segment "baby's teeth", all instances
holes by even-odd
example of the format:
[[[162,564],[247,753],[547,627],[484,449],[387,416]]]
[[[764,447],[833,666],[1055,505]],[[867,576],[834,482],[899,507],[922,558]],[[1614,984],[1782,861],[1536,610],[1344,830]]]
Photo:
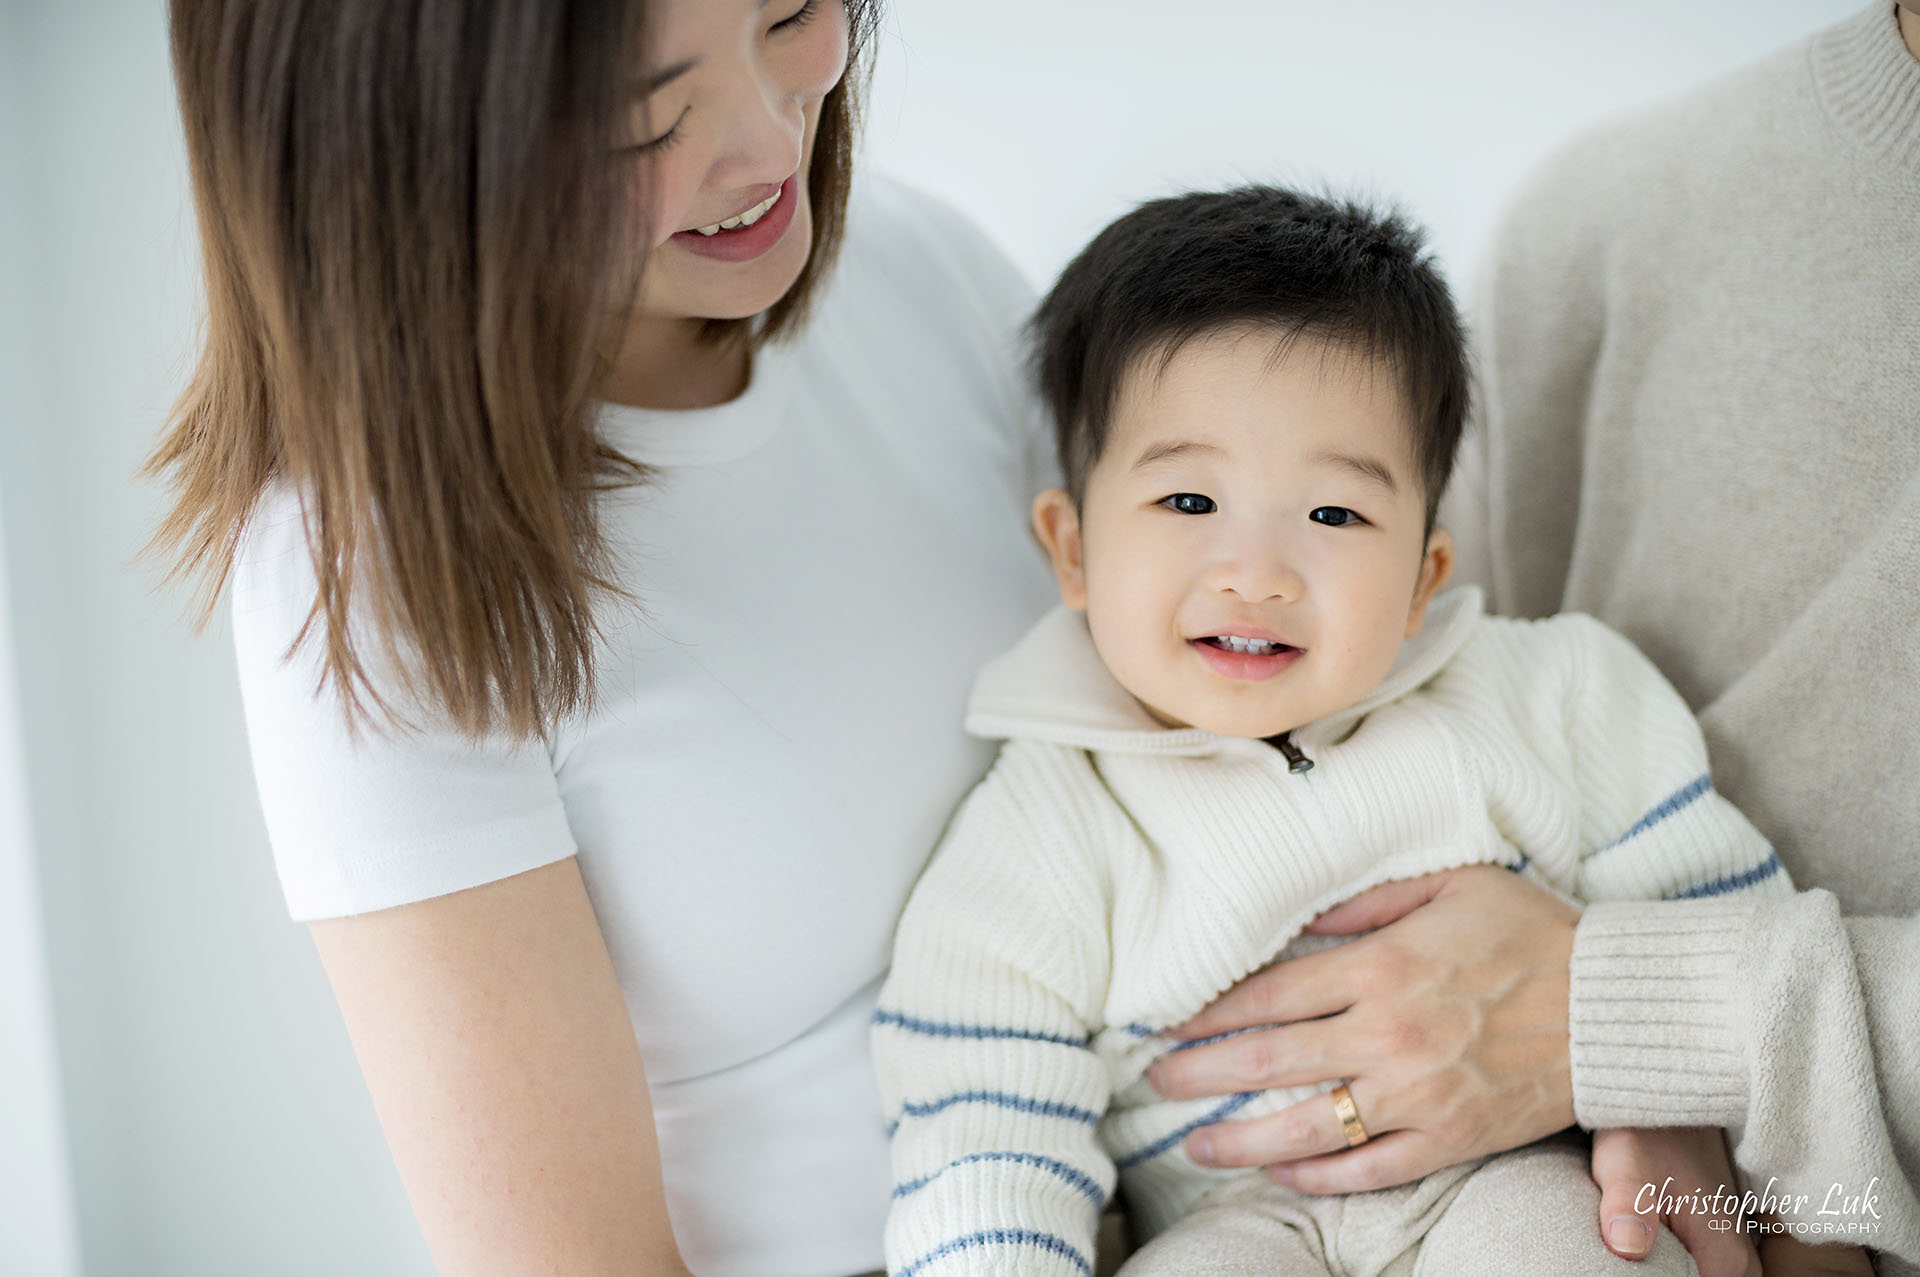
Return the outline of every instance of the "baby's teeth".
[[[704,236],[711,236],[717,234],[721,228],[719,224],[709,226],[696,228],[696,232]]]

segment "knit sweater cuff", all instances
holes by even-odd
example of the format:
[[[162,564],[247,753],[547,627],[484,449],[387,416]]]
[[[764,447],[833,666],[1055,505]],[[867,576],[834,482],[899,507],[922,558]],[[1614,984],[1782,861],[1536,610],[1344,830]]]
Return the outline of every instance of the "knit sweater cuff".
[[[1577,928],[1571,968],[1570,1051],[1576,1119],[1585,1128],[1697,1125],[1737,1127],[1744,1122],[1749,1100],[1740,957],[1758,903],[1750,898],[1664,902],[1615,902],[1590,905]]]

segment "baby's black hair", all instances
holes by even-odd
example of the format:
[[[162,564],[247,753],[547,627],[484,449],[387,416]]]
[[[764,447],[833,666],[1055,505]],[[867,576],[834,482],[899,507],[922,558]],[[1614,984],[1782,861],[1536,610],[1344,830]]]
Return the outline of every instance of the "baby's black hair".
[[[1233,328],[1273,329],[1282,343],[1307,335],[1388,363],[1398,380],[1409,413],[1414,455],[1426,498],[1429,531],[1453,463],[1469,401],[1470,376],[1463,327],[1448,287],[1426,250],[1420,231],[1393,212],[1257,184],[1218,193],[1194,193],[1147,202],[1108,226],[1068,265],[1031,320],[1034,373],[1056,425],[1059,458],[1068,490],[1077,503],[1106,442],[1111,415],[1126,376],[1148,354],[1169,358],[1188,340]]]

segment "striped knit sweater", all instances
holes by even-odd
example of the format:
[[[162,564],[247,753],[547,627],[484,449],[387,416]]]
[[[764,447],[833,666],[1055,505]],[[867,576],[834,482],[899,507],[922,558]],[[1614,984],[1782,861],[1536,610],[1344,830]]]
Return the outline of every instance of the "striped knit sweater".
[[[905,910],[873,1028],[877,1067],[893,1133],[894,1200],[885,1242],[892,1274],[1091,1274],[1096,1221],[1120,1178],[1141,1233],[1160,1231],[1224,1177],[1257,1172],[1204,1169],[1184,1157],[1182,1136],[1208,1121],[1263,1115],[1327,1088],[1319,1086],[1181,1103],[1160,1099],[1143,1080],[1149,1062],[1175,1045],[1161,1033],[1276,956],[1316,945],[1301,929],[1316,914],[1372,884],[1469,863],[1500,863],[1575,901],[1790,892],[1768,843],[1712,789],[1701,732],[1681,699],[1636,648],[1587,616],[1528,622],[1483,617],[1476,589],[1443,595],[1380,687],[1357,706],[1292,733],[1315,767],[1299,774],[1267,743],[1161,726],[1101,666],[1080,614],[1060,608],[979,676],[968,712],[968,731],[1005,742],[994,768],[963,804]]]

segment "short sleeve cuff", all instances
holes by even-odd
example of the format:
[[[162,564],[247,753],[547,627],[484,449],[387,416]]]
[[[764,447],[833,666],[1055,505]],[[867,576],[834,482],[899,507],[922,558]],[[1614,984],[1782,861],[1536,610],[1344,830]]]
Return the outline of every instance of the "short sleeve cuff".
[[[1740,1126],[1746,1118],[1749,1086],[1740,960],[1758,903],[1751,899],[1608,903],[1588,907],[1577,930],[1571,968],[1570,1051],[1576,1119],[1585,1129],[1693,1125]]]
[[[562,811],[558,807],[488,824],[485,828],[454,832],[432,841],[366,851],[354,855],[286,854],[280,841],[275,841],[277,868],[291,919],[302,922],[367,913],[483,885],[554,863],[576,853],[577,848]]]

